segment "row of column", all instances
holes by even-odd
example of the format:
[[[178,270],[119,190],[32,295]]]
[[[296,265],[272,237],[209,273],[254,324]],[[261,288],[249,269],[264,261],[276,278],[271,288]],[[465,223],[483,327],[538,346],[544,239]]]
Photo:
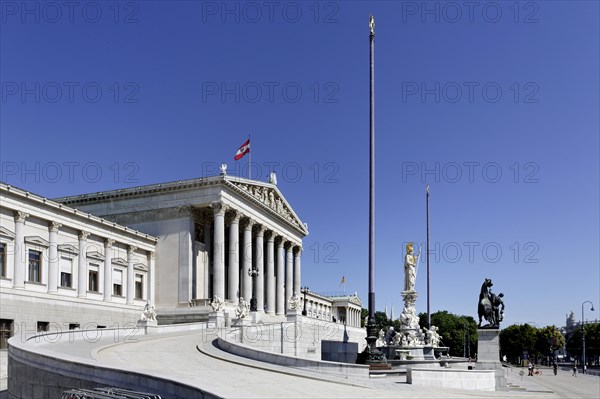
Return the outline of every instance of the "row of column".
[[[26,266],[25,237],[25,221],[30,215],[21,211],[16,211],[14,216],[15,224],[15,245],[13,283],[13,288],[24,288]],[[48,276],[47,292],[53,294],[58,293],[59,277],[58,231],[62,224],[55,221],[49,221]],[[87,265],[87,240],[91,233],[86,231],[80,231],[78,238],[79,247],[78,260],[78,277],[77,296],[84,299],[87,295],[88,270]],[[112,275],[113,268],[110,251],[116,240],[105,238],[104,243],[104,274],[103,301],[112,301],[113,286]],[[134,270],[136,246],[127,245],[127,275],[126,298],[127,304],[134,304],[135,284],[135,275]],[[148,268],[151,272],[154,267],[154,252],[148,251]],[[151,281],[146,281],[147,297],[151,299]]]
[[[361,319],[362,311],[357,309],[349,308],[347,308],[347,325],[351,326],[360,327],[361,325]]]
[[[307,307],[307,311],[310,317],[318,318],[320,316],[326,320],[331,320],[332,312],[332,307],[319,302],[311,301],[313,300],[308,300]]]
[[[243,230],[243,247],[245,252],[242,257],[241,278],[239,261],[240,247],[239,239],[240,233],[240,222],[243,215],[234,209],[229,229],[228,278],[227,284],[228,300],[237,305],[240,296],[249,302],[252,297],[252,278],[247,271],[252,268],[253,262],[258,271],[258,275],[254,278],[258,311],[264,309],[267,313],[281,315],[285,314],[288,302],[294,293],[300,295],[301,279],[301,247],[261,225],[259,225],[249,217],[244,217]],[[225,299],[225,214],[229,207],[221,202],[215,202],[211,204],[214,213],[213,234],[213,294],[222,299]],[[253,259],[253,227],[256,232],[254,247],[258,249],[256,253],[256,259]],[[262,253],[266,239],[266,254]]]

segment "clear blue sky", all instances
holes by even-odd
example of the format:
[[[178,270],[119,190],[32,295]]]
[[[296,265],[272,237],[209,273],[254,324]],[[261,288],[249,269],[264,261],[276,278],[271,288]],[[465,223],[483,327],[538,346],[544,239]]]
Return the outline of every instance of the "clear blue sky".
[[[396,316],[400,315],[405,241],[425,242],[425,183],[431,184],[431,302],[432,309],[475,316],[480,283],[487,277],[494,279],[496,293],[505,293],[506,323],[562,324],[572,309],[580,320],[582,301],[591,300],[600,310],[599,207],[599,10],[598,1],[480,2],[313,2],[122,1],[75,2],[72,7],[62,3],[1,1],[0,52],[2,181],[48,197],[52,197],[212,175],[220,162],[227,161],[231,174],[246,174],[247,158],[235,164],[233,154],[252,133],[252,160],[262,180],[274,163],[282,192],[311,230],[304,242],[303,269],[305,285],[318,292],[341,291],[340,280],[345,275],[345,289],[367,301],[369,85],[368,19],[371,12],[376,18],[376,274],[377,309],[394,304]],[[426,311],[425,257],[417,273],[418,311]],[[598,313],[586,309],[586,318],[598,318]]]

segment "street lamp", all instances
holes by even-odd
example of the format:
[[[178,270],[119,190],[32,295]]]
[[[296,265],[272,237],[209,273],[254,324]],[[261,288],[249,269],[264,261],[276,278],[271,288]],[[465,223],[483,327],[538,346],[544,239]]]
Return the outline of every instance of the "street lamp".
[[[252,265],[252,267],[248,269],[248,274],[252,279],[252,297],[250,301],[250,311],[257,311],[256,286],[256,277],[258,276],[259,272],[255,265]]]
[[[307,287],[302,287],[300,291],[304,296],[304,303],[302,313],[303,316],[307,316],[307,308],[306,310],[307,302],[307,293],[309,292],[309,288]]]
[[[584,327],[585,323],[584,312],[584,304],[588,302],[591,306],[591,311],[594,311],[593,303],[590,301],[584,301],[582,304],[582,341],[583,353],[582,360],[583,364],[582,367],[582,373],[585,374],[586,370],[586,362],[585,341],[585,334]]]

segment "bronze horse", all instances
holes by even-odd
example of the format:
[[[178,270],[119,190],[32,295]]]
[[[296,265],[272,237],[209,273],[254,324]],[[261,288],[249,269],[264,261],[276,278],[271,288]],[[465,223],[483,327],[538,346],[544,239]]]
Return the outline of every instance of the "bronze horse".
[[[482,284],[480,293],[479,298],[478,309],[479,323],[479,327],[481,327],[482,318],[484,318],[488,321],[489,325],[495,324],[494,321],[493,306],[490,300],[489,288],[493,286],[492,280],[486,278]]]

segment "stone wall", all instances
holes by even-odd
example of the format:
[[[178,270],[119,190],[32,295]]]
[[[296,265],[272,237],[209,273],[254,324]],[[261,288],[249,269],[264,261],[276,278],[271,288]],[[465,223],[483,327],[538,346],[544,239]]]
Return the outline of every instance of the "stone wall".
[[[361,328],[349,327],[345,328],[343,324],[323,321],[313,319],[303,318],[298,322],[286,322],[267,324],[258,324],[230,329],[210,327],[205,330],[207,334],[217,333],[220,337],[228,341],[242,344],[250,347],[269,352],[311,359],[321,360],[321,340],[338,341],[343,341],[346,333],[349,342],[356,342],[358,346],[358,352],[362,351],[366,345],[366,331]]]
[[[63,391],[74,388],[92,389],[98,387],[116,387],[159,394],[164,398],[184,399],[189,398],[217,398],[218,396],[190,386],[158,377],[112,368],[94,366],[94,360],[85,361],[81,359],[74,361],[64,354],[61,358],[35,353],[36,345],[32,343],[18,341],[14,339],[10,340],[8,370],[8,398],[13,399],[37,399],[60,398]]]

